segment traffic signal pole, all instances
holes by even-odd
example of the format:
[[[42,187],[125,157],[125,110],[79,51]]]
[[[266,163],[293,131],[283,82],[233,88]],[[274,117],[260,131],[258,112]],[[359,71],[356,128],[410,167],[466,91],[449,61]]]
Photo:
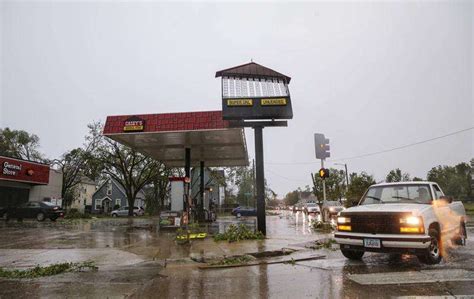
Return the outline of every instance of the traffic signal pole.
[[[326,200],[326,189],[325,178],[322,178],[323,190],[323,202],[327,201]],[[321,168],[324,169],[324,159],[321,159]]]

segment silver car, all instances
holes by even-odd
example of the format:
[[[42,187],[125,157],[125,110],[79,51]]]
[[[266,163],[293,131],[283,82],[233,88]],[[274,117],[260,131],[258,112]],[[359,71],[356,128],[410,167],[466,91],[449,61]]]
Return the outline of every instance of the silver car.
[[[128,216],[129,207],[127,205],[126,207],[122,207],[116,210],[114,210],[111,212],[111,216],[114,217],[124,216],[124,217]],[[134,207],[133,214],[133,216],[142,216],[144,215],[144,211],[143,209],[138,207]]]
[[[308,214],[310,213],[319,214],[320,214],[320,208],[318,204],[313,202],[309,202],[305,205],[304,212]]]
[[[340,202],[336,201],[327,201],[323,203],[323,208],[322,213],[323,219],[324,221],[328,221],[332,218],[337,216],[336,215],[340,212],[344,210],[344,208]]]

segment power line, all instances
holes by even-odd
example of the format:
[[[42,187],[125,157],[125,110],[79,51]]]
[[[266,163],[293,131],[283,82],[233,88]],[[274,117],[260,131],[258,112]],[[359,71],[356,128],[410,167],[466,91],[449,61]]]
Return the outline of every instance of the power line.
[[[288,181],[297,182],[304,182],[308,183],[307,182],[306,180],[298,179],[294,179],[283,176],[272,170],[267,167],[266,170],[267,170],[271,173],[275,175]]]
[[[335,159],[331,159],[331,163],[332,162],[347,160],[351,160],[371,156],[398,150],[414,146],[429,142],[462,133],[468,131],[473,130],[474,127],[470,127],[468,128],[453,132],[440,136],[424,140],[412,143],[397,147],[379,151],[375,152],[358,155],[344,158]],[[300,162],[288,163],[284,162],[280,163],[266,163],[273,165],[301,165],[315,163],[319,161],[311,161],[309,162]]]
[[[351,157],[343,158],[332,160],[333,161],[337,161],[355,159],[370,156],[379,154],[393,151],[403,149],[409,147],[418,145],[429,142],[447,137],[454,135],[474,129],[474,127],[464,129],[444,135],[425,140],[405,145],[385,150],[383,150],[376,152],[365,154]]]

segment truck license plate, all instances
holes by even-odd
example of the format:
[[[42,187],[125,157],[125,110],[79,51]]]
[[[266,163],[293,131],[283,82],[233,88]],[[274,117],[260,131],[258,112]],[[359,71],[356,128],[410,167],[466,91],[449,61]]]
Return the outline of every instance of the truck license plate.
[[[381,246],[380,239],[364,239],[364,247],[371,248],[381,248]]]

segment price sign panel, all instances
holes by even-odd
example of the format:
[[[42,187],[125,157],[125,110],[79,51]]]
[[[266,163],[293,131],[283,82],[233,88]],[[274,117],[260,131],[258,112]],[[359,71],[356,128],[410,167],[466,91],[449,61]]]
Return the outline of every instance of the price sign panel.
[[[291,78],[265,67],[252,62],[248,64],[220,71],[216,73],[216,77],[222,77],[222,96],[223,118],[227,120],[273,119],[292,119],[293,115],[292,111],[291,100],[288,85]]]

